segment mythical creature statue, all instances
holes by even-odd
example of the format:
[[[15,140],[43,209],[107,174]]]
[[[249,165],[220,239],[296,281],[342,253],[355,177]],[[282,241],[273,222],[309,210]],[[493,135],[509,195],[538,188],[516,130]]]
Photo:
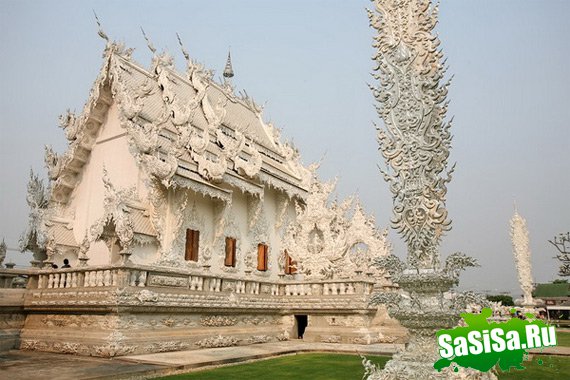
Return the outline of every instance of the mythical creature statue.
[[[20,250],[23,252],[28,250],[34,252],[34,258],[39,259],[41,255],[41,252],[45,251],[45,246],[47,241],[46,230],[44,222],[44,218],[48,210],[48,191],[45,187],[42,180],[31,169],[27,190],[27,194],[26,198],[29,208],[29,219],[27,228],[20,238]]]

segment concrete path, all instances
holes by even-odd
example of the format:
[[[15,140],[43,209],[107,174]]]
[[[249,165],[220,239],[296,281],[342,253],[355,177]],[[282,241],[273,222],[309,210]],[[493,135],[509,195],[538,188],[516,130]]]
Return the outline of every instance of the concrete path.
[[[0,353],[0,379],[11,380],[30,380],[37,379],[46,380],[59,379],[63,380],[82,379],[121,379],[156,375],[160,376],[167,367],[159,365],[134,363],[113,359],[108,359],[38,352],[12,350],[12,351]]]
[[[12,350],[6,353],[0,353],[0,379],[21,380],[28,380],[32,377],[40,379],[59,379],[63,380],[88,379],[145,379],[177,373],[186,372],[198,368],[246,361],[300,352],[330,352],[363,353],[371,355],[392,355],[400,345],[388,344],[362,345],[351,345],[316,343],[305,343],[301,341],[288,341],[286,342],[258,344],[247,346],[229,347],[128,356],[109,359],[27,351]]]
[[[80,379],[146,379],[191,371],[200,368],[247,361],[303,352],[321,352],[358,353],[366,355],[390,355],[403,346],[391,344],[353,345],[318,343],[308,343],[293,340],[285,342],[257,344],[248,346],[229,347],[128,356],[110,359],[15,350],[0,354],[0,379],[19,380],[30,380],[30,378],[71,380]],[[531,350],[531,354],[561,355],[570,356],[570,347],[555,347],[542,350]]]

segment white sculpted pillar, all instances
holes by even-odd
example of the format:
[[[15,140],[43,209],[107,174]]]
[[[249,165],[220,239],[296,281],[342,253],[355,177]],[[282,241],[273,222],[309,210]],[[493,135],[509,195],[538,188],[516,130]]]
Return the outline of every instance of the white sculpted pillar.
[[[528,230],[525,219],[519,215],[517,210],[515,208],[515,212],[510,222],[511,228],[511,237],[515,262],[520,286],[523,293],[523,306],[530,306],[534,305],[532,294],[533,283],[531,269],[531,265]]]

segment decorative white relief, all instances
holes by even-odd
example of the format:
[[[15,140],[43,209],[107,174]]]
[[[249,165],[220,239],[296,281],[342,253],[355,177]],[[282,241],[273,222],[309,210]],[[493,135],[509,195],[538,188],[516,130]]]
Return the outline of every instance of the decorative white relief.
[[[206,338],[195,343],[198,347],[203,348],[209,348],[225,347],[236,346],[242,340],[232,336],[225,336],[219,335],[214,337]]]
[[[328,200],[335,186],[335,182],[321,183],[314,179],[305,206],[296,205],[297,219],[288,225],[284,240],[285,248],[290,256],[296,261],[299,272],[310,278],[350,278],[354,276],[356,270],[369,271],[374,258],[390,254],[391,248],[386,237],[386,233],[378,231],[372,218],[366,217],[359,203],[353,206],[353,198],[341,203],[335,202],[329,207]],[[349,215],[351,209],[354,209],[351,220]]]
[[[229,326],[233,326],[237,324],[237,318],[229,316],[205,316],[201,318],[200,323],[202,326],[211,327]]]
[[[263,277],[268,277],[272,270],[273,265],[271,260],[269,258],[272,257],[271,251],[273,247],[269,246],[268,259],[268,271],[257,271],[257,262],[258,246],[260,243],[267,244],[269,241],[269,224],[264,209],[262,208],[255,224],[249,231],[249,237],[250,245],[244,260],[245,267],[250,270],[252,270],[255,275]]]
[[[30,171],[30,178],[27,187],[27,194],[26,198],[29,208],[28,225],[25,231],[20,238],[19,247],[21,251],[31,250],[37,256],[40,252],[45,250],[45,245],[47,242],[47,227],[44,222],[49,219],[49,213],[48,209],[49,197],[48,192],[45,188],[42,180],[39,179],[39,176]]]
[[[93,241],[100,238],[109,239],[110,237],[104,236],[105,228],[114,227],[111,231],[106,231],[109,233],[114,233],[119,240],[122,250],[129,251],[134,241],[134,225],[129,214],[128,202],[137,202],[136,190],[134,187],[126,189],[117,190],[111,182],[107,172],[104,167],[102,179],[105,187],[104,208],[104,216],[99,219],[91,226],[90,231],[91,236],[90,240]]]
[[[392,255],[375,259],[375,264],[387,270],[402,290],[398,293],[377,293],[372,296],[371,304],[386,304],[390,316],[397,319],[410,333],[409,341],[404,351],[395,354],[382,370],[364,360],[365,376],[368,380],[409,379],[496,379],[492,372],[483,373],[470,369],[461,369],[456,374],[451,367],[441,372],[434,371],[433,364],[438,358],[437,342],[433,338],[438,330],[452,328],[459,320],[459,314],[469,304],[484,305],[483,297],[470,293],[453,293],[449,290],[459,282],[459,274],[463,269],[477,265],[477,261],[460,253],[450,254],[443,267],[440,262],[439,244],[443,233],[449,230],[451,225],[445,203],[448,183],[454,168],[447,170],[451,142],[450,123],[444,121],[447,110],[446,98],[449,82],[443,82],[445,67],[439,39],[433,31],[437,23],[438,7],[429,0],[374,0],[374,11],[368,11],[370,25],[377,33],[373,40],[375,67],[373,77],[380,82],[378,86],[370,87],[377,102],[377,110],[386,128],[378,128],[379,149],[391,170],[383,171],[384,179],[389,183],[394,203],[392,225],[401,235],[407,244],[407,263]]]
[[[239,227],[239,225],[233,212],[228,212],[224,226],[224,234],[217,240],[213,250],[214,252],[218,252],[218,265],[225,273],[235,273],[239,272],[242,266],[243,258],[243,251],[242,247],[244,246],[243,237],[242,233]],[[235,267],[225,266],[225,237],[232,237],[236,239],[235,256]]]
[[[516,267],[520,286],[523,293],[523,305],[530,306],[534,304],[534,301],[532,296],[533,284],[531,264],[528,229],[524,218],[518,214],[518,212],[515,208],[515,212],[510,222],[511,228],[511,237]]]

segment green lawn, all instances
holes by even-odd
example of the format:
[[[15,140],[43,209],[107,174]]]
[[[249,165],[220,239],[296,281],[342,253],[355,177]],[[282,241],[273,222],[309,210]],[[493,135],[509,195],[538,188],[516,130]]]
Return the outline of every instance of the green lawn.
[[[557,331],[556,335],[557,337],[557,345],[560,346],[570,347],[570,332],[565,332]]]
[[[223,367],[160,378],[164,379],[184,379],[217,380],[229,379],[236,380],[288,380],[292,379],[299,380],[361,380],[364,373],[360,357],[355,355],[311,353],[285,356],[243,364]],[[554,356],[533,356],[531,362],[524,362],[525,370],[513,370],[499,374],[499,379],[503,380],[518,379],[562,379],[570,373],[570,358]],[[374,356],[366,356],[372,361],[382,366],[390,357]]]
[[[336,379],[349,380],[361,380],[364,373],[361,357],[354,355],[311,353],[307,354],[290,355],[244,364],[222,367],[216,369],[193,372],[185,374],[165,377],[160,379],[185,379],[218,380],[228,379],[237,380],[278,380],[282,379],[309,380],[332,380]],[[379,356],[366,356],[374,363],[382,365],[391,358]]]
[[[527,368],[523,370],[518,370],[512,369],[511,371],[499,374],[499,379],[503,380],[518,379],[524,380],[547,379],[559,379],[568,378],[568,374],[570,374],[570,357],[552,356],[533,356],[531,361],[522,363]]]

